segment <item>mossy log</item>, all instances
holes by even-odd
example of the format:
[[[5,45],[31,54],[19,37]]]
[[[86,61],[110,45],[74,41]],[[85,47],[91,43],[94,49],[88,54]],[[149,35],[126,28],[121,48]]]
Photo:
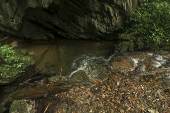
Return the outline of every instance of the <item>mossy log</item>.
[[[14,100],[19,99],[34,99],[43,97],[47,97],[53,95],[55,95],[57,93],[65,92],[72,88],[72,85],[67,85],[67,83],[63,81],[61,82],[57,82],[49,84],[46,84],[42,86],[40,86],[33,88],[22,90],[15,93],[12,97]]]

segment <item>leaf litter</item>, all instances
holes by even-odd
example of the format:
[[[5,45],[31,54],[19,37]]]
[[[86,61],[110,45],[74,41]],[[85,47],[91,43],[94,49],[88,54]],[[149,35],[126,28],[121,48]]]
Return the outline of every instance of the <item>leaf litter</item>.
[[[106,81],[96,85],[97,86],[89,87],[81,86],[77,83],[73,88],[66,92],[62,92],[62,93],[56,95],[59,100],[57,100],[63,103],[56,106],[56,112],[61,113],[67,112],[68,113],[75,113],[79,112],[88,113],[117,113],[115,112],[123,113],[127,112],[132,113],[137,113],[135,112],[142,113],[154,113],[152,112],[159,113],[166,113],[170,112],[170,94],[163,91],[159,81],[154,80],[150,80],[149,83],[142,82],[138,82],[133,79],[131,75],[125,75],[121,73],[114,73],[112,72],[109,77]]]

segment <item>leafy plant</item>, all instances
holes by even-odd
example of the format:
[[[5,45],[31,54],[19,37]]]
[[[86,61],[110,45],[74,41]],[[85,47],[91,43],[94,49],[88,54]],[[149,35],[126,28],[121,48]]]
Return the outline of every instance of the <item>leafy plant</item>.
[[[144,41],[148,44],[155,43],[155,44],[159,44],[161,43],[161,39],[165,39],[168,43],[169,41],[170,34],[169,32],[170,28],[169,23],[170,25],[170,5],[169,3],[165,1],[163,2],[159,0],[141,0],[141,7],[137,10],[132,11],[129,21],[126,22],[130,25],[131,25],[129,30],[130,32],[134,32],[135,36],[142,36],[144,37]]]
[[[25,71],[23,70],[27,67],[26,66],[25,62],[27,62],[31,59],[30,58],[29,56],[25,56],[19,57],[19,55],[8,45],[4,45],[0,47],[0,75],[3,76],[4,76],[10,73],[7,73],[13,70],[17,70],[19,74],[20,73]]]
[[[29,55],[33,55],[33,52],[30,52]]]

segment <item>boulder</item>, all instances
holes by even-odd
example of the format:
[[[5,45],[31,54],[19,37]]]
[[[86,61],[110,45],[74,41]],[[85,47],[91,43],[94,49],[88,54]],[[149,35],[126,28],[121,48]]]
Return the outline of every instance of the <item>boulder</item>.
[[[22,99],[23,100],[14,100],[10,107],[10,113],[16,113],[14,112],[21,113],[34,113],[35,111],[35,101]]]
[[[68,81],[73,83],[77,83],[83,86],[91,86],[89,87],[95,86],[95,85],[104,81],[108,78],[111,72],[112,67],[111,66],[107,61],[106,59],[102,58],[96,58],[90,57],[86,59],[84,59],[84,61],[79,62],[79,59],[76,61],[75,62],[77,69],[70,74]]]
[[[6,33],[10,35],[14,35],[20,37],[25,37],[29,39],[54,39],[57,37],[62,37],[70,39],[79,39],[77,38],[86,39],[115,39],[117,36],[117,30],[121,29],[124,24],[126,18],[132,10],[138,8],[138,0],[80,0],[23,0],[14,0],[10,1],[2,0],[0,2],[0,31]]]
[[[88,57],[89,58],[84,58],[78,59],[72,64],[76,64],[71,68],[74,68],[74,71],[67,77],[63,76],[62,79],[64,81],[66,81],[74,85],[77,83],[78,84],[82,86],[84,86],[91,87],[99,84],[103,82],[108,79],[109,76],[111,72],[112,68],[111,66],[106,59],[102,58],[98,58]],[[54,76],[49,78],[50,83],[56,82],[59,81],[60,76]],[[43,81],[40,82],[43,83]]]

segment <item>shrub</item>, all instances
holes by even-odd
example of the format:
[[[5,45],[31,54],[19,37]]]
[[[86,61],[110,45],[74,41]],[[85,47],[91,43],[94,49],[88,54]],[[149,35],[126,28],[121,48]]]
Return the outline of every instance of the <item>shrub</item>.
[[[156,44],[160,44],[161,40],[161,39],[165,39],[168,43],[169,42],[170,32],[169,34],[170,26],[170,4],[165,1],[163,2],[159,0],[155,0],[157,1],[155,3],[154,0],[142,0],[141,5],[141,7],[137,10],[132,11],[130,18],[130,20],[126,22],[131,25],[129,31],[134,33],[136,37],[137,36],[142,36],[144,37],[144,41],[148,44],[154,43]]]
[[[13,47],[9,47],[9,45],[4,45],[0,47],[0,74],[1,78],[3,75],[3,77],[10,76],[11,72],[11,71],[15,71],[15,73],[20,73],[24,72],[24,70],[28,64],[30,59],[30,57],[28,56],[22,56],[16,53],[12,48]]]

